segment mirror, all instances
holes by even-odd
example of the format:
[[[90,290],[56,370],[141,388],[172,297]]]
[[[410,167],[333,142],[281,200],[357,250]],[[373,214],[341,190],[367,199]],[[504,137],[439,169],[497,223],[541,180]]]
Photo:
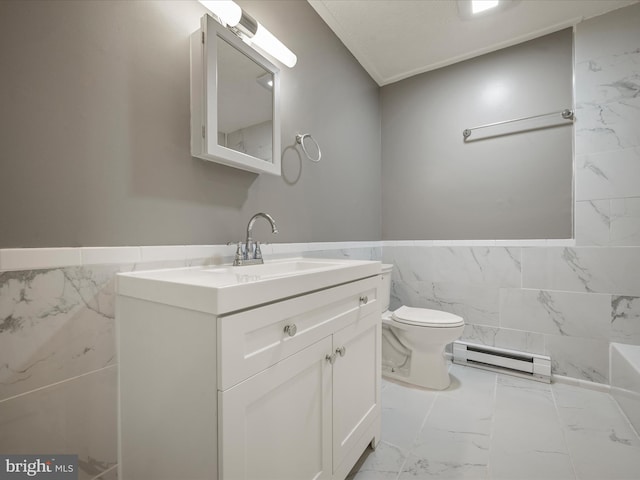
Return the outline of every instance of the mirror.
[[[279,70],[235,35],[223,27],[211,15],[205,15],[202,20],[202,28],[191,36],[191,145],[192,155],[199,158],[258,173],[281,174],[280,161],[280,129],[278,104],[279,82]]]
[[[217,43],[217,52],[218,72],[217,85],[218,145],[270,162],[272,161],[273,104],[273,74],[244,55],[240,54],[235,48],[221,38]]]

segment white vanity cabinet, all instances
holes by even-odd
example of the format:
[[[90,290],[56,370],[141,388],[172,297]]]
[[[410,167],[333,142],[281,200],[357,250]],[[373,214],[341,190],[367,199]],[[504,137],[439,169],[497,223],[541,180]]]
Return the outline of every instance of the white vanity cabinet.
[[[219,462],[223,479],[292,479],[299,480],[319,478],[344,478],[353,465],[342,466],[353,449],[356,461],[366,445],[379,435],[363,436],[364,432],[375,427],[380,415],[379,396],[380,384],[380,315],[377,294],[378,278],[374,277],[218,319],[218,339],[227,339],[220,343],[219,370]]]
[[[117,311],[120,361],[120,478],[127,480],[164,479],[246,479],[267,480],[344,479],[368,445],[380,441],[380,362],[381,320],[378,293],[380,277],[375,275],[338,285],[230,313],[208,314],[119,294]]]

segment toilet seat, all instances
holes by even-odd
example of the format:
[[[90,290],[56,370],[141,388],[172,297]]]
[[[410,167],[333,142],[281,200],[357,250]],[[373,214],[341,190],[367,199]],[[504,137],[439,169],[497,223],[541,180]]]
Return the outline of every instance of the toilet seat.
[[[464,326],[464,319],[451,313],[423,308],[417,308],[402,306],[393,312],[391,318],[397,322],[404,324],[422,327],[441,328],[451,328]]]

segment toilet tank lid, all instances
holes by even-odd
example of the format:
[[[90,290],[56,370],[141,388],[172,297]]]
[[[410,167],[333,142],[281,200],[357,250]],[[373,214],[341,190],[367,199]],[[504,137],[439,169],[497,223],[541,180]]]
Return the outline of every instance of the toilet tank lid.
[[[384,264],[384,262],[381,266],[381,269],[383,273],[387,273],[392,271],[394,266],[393,264]]]
[[[401,323],[412,325],[430,327],[456,327],[465,325],[462,317],[446,312],[429,309],[403,306],[393,312],[392,318]]]

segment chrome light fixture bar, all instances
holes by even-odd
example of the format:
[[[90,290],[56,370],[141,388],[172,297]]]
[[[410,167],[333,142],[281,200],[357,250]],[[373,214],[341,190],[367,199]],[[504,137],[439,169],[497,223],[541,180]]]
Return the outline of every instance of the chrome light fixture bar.
[[[297,63],[297,56],[281,42],[262,25],[256,20],[248,14],[232,0],[199,0],[200,3],[217,16],[221,23],[232,31],[248,44],[257,47],[278,60],[291,69]]]

